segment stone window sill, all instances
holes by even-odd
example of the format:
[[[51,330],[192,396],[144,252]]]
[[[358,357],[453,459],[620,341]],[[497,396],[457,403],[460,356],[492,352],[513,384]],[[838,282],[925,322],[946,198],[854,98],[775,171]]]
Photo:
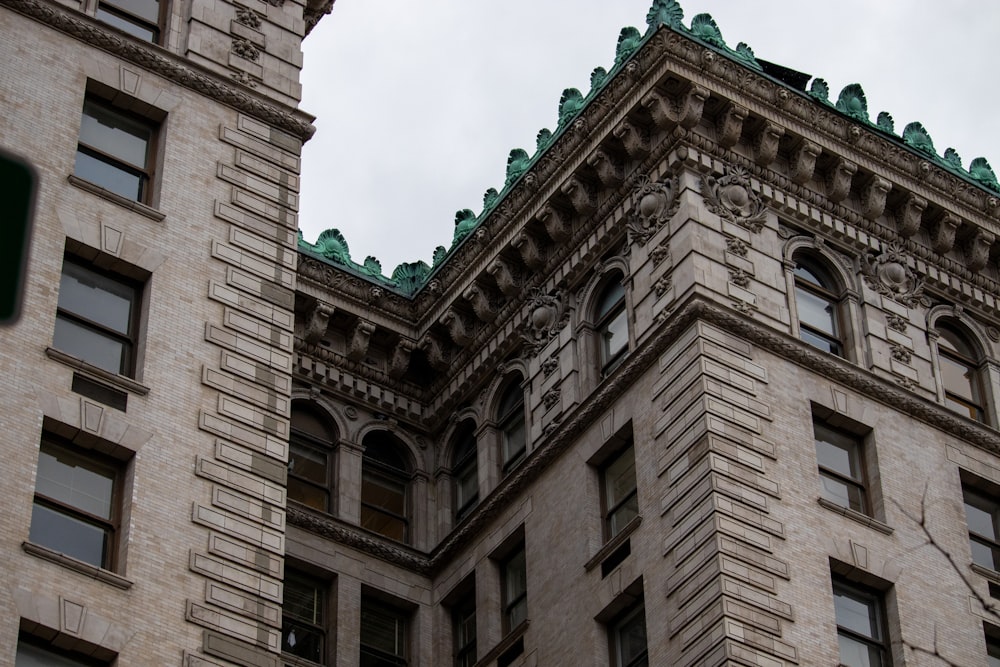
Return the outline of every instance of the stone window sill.
[[[481,659],[477,662],[474,667],[483,667],[492,663],[519,639],[524,636],[529,626],[530,620],[526,619],[513,629]]]
[[[823,507],[847,518],[887,535],[891,535],[894,531],[892,527],[872,517],[848,508],[843,507],[824,498],[820,497],[817,502]]]
[[[140,202],[122,196],[74,175],[69,175],[68,180],[71,184],[81,189],[96,195],[120,206],[140,214],[157,222],[162,222],[165,218],[165,214],[158,210]]]
[[[1000,572],[996,571],[974,563],[970,563],[970,568],[976,573],[984,577],[994,584],[1000,585]]]
[[[641,515],[637,515],[613,538],[603,545],[593,557],[584,564],[585,570],[589,571],[598,565],[617,548],[628,539],[631,534],[636,530],[641,523],[642,519]]]
[[[132,587],[133,582],[112,572],[74,558],[40,545],[26,541],[22,543],[22,548],[26,553],[67,568],[89,577],[103,582],[120,589],[127,590]]]
[[[148,395],[150,389],[130,378],[104,370],[78,358],[48,346],[44,352],[51,359],[68,366],[78,371],[82,374],[100,382],[111,384],[118,388],[128,392],[142,396]]]

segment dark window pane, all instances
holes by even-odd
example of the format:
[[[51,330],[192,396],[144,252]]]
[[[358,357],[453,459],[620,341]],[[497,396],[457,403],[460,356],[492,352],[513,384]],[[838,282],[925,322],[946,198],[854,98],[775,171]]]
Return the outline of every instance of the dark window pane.
[[[49,651],[24,641],[19,641],[15,661],[15,667],[81,667],[96,664],[89,661],[77,660]]]
[[[133,119],[103,104],[89,99],[85,101],[80,131],[80,143],[139,169],[146,169],[148,148],[152,133],[150,126]]]
[[[800,331],[800,339],[812,346],[829,353],[837,355],[841,355],[841,347],[839,343],[814,333],[803,327]]]
[[[405,514],[405,485],[401,483],[390,480],[374,475],[366,475],[362,487],[362,503],[377,507],[394,514],[401,516]]]
[[[104,527],[91,524],[35,502],[33,509],[29,538],[30,542],[43,546],[98,567],[106,567],[108,536]]]
[[[796,292],[796,303],[800,321],[822,332],[832,336],[837,335],[834,316],[834,305],[826,299],[799,288]]]
[[[395,610],[386,608],[380,605],[362,603],[360,639],[362,645],[394,656],[404,657],[405,653],[405,622],[401,614]]]
[[[154,24],[158,22],[160,9],[158,0],[115,0],[112,2],[106,2],[102,4],[119,8],[130,14]]]
[[[877,639],[878,635],[873,601],[865,599],[842,590],[834,590],[834,597],[837,625],[868,638]]]
[[[128,374],[128,360],[130,348],[126,343],[62,317],[57,317],[54,331],[53,344],[55,348],[115,374]]]
[[[311,448],[303,446],[293,441],[290,445],[288,468],[289,473],[297,477],[326,486],[328,476],[326,455]]]
[[[132,313],[132,305],[136,298],[136,292],[133,287],[105,276],[73,262],[66,261],[63,266],[58,303],[58,307],[116,332],[127,335],[131,329]]]
[[[284,620],[282,624],[282,651],[318,663],[323,661],[324,637],[322,632],[291,620]]]
[[[880,647],[869,645],[851,637],[840,634],[838,638],[840,657],[840,667],[878,667],[882,665]]]
[[[977,402],[976,393],[974,387],[974,369],[968,365],[944,355],[940,355],[939,362],[942,378],[942,383],[946,391],[968,401],[973,403]]]
[[[626,311],[623,309],[607,322],[606,326],[601,330],[603,358],[602,361],[605,366],[617,358],[628,346],[628,331]]]
[[[128,199],[139,201],[143,198],[143,176],[126,170],[103,158],[91,155],[81,150],[77,150],[74,175]]]
[[[114,479],[115,475],[114,471],[61,448],[43,446],[39,456],[38,469],[36,481],[36,493],[79,509],[84,512],[105,519],[111,520]]]
[[[142,40],[154,43],[158,41],[159,31],[152,28],[143,23],[119,14],[107,9],[103,6],[99,6],[96,15],[97,19],[107,24],[117,28]]]
[[[995,518],[997,507],[988,501],[973,494],[967,493],[965,507],[969,530],[973,533],[987,538],[996,541],[997,537]]]

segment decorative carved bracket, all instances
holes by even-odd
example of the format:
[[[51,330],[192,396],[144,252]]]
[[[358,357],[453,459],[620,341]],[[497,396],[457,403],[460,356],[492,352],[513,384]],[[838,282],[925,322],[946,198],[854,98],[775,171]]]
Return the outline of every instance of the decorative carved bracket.
[[[393,351],[388,370],[388,374],[395,379],[401,378],[407,371],[410,361],[414,344],[411,340],[400,339]]]
[[[954,246],[956,233],[961,223],[961,219],[950,213],[946,212],[942,214],[937,223],[932,236],[932,247],[934,251],[941,255],[947,254]]]
[[[487,272],[492,275],[501,293],[508,297],[514,297],[520,292],[520,281],[513,267],[503,259],[498,257],[488,268]]]
[[[834,202],[839,202],[845,199],[849,193],[853,177],[857,170],[857,164],[844,159],[838,159],[832,169],[828,172],[826,181],[827,191],[827,197]]]
[[[780,139],[784,136],[785,132],[784,128],[773,123],[765,122],[763,126],[756,136],[754,142],[753,150],[754,154],[754,161],[758,164],[765,167],[771,164],[775,159],[777,155]]]
[[[718,118],[716,129],[718,137],[718,142],[723,148],[728,148],[736,144],[739,140],[741,136],[744,122],[748,114],[747,108],[734,104],[730,104]]]
[[[591,189],[586,183],[576,176],[572,176],[561,186],[560,190],[569,200],[571,204],[578,214],[586,216],[593,212],[596,208]]]
[[[550,238],[557,243],[561,243],[567,241],[571,235],[571,229],[568,221],[552,204],[546,204],[539,212],[536,216],[538,220],[542,222]]]
[[[965,246],[965,257],[968,268],[972,271],[977,272],[984,268],[988,261],[991,247],[995,239],[995,235],[983,229],[977,229],[973,235],[969,238]]]
[[[428,333],[420,342],[418,346],[424,353],[431,367],[438,372],[442,372],[448,370],[450,364],[450,360],[449,356],[439,340],[434,336]]]
[[[527,231],[523,230],[514,238],[512,244],[520,253],[523,261],[531,270],[538,270],[544,267],[545,261],[544,253],[535,238],[530,235]]]
[[[497,311],[489,293],[482,286],[477,284],[472,284],[463,295],[465,299],[469,301],[477,318],[482,321],[488,323],[492,322],[496,319]]]
[[[867,219],[872,220],[876,220],[884,213],[887,196],[892,187],[889,181],[876,175],[872,177],[863,189],[861,198],[862,210],[862,215]]]
[[[900,235],[907,238],[915,234],[920,228],[922,215],[928,204],[927,200],[914,194],[909,193],[906,197],[898,213],[897,224],[897,230]]]
[[[348,342],[348,348],[345,356],[352,361],[359,361],[363,359],[367,353],[370,341],[371,334],[375,331],[376,327],[373,323],[363,319],[359,319]]]
[[[621,124],[612,131],[613,135],[622,142],[623,147],[630,157],[635,160],[641,160],[648,156],[650,152],[650,141],[647,133],[640,127],[625,119]]]
[[[319,342],[325,334],[329,323],[329,318],[335,313],[335,306],[321,301],[316,301],[308,314],[308,321],[305,328],[304,335],[304,340],[309,344],[315,344]]]
[[[587,158],[586,162],[595,172],[602,185],[608,188],[614,188],[620,185],[624,180],[624,170],[621,165],[616,162],[613,157],[603,150],[599,149]]]
[[[789,177],[794,183],[801,185],[806,183],[812,179],[815,168],[816,161],[821,152],[821,148],[816,144],[807,140],[802,140],[792,153],[790,158]]]
[[[450,336],[455,343],[462,347],[466,347],[474,341],[475,332],[474,328],[467,323],[462,315],[452,307],[444,315],[441,321],[447,328]]]
[[[697,85],[692,85],[676,104],[654,91],[641,100],[641,105],[647,109],[656,125],[662,130],[669,130],[675,123],[686,129],[690,129],[699,123],[703,114],[704,104],[709,95],[709,90]]]

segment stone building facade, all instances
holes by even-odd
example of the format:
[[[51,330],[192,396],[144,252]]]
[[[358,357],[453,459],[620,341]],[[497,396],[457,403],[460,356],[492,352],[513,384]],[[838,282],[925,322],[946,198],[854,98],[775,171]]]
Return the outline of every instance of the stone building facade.
[[[897,132],[888,113],[872,118],[860,86],[847,86],[834,102],[825,84],[728,46],[707,14],[690,20],[672,0],[655,0],[644,30],[623,29],[613,66],[593,72],[591,91],[565,90],[555,131],[541,130],[535,152],[511,151],[504,189],[487,191],[482,212],[459,211],[453,242],[428,264],[402,264],[387,278],[374,258],[356,264],[341,233],[331,229],[311,244],[296,236],[298,154],[312,119],[296,109],[300,40],[328,6],[277,0],[162,7],[145,19],[136,7],[66,0],[1,0],[5,147],[34,158],[42,177],[23,319],[0,335],[11,402],[2,417],[7,511],[0,527],[6,557],[0,603],[10,619],[0,637],[0,664],[235,665],[882,665],[998,664],[1000,621],[990,604],[1000,593],[1000,321],[997,254],[1000,188],[988,162],[939,154],[918,122]]]

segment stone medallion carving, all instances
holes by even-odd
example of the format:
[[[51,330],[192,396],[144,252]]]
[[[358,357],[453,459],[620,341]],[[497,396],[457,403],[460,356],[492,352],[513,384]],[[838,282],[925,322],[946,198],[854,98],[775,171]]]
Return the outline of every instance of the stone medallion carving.
[[[649,238],[657,232],[676,211],[679,205],[676,179],[668,177],[660,181],[654,181],[643,175],[631,196],[633,207],[626,220],[630,244],[645,245]]]
[[[530,313],[522,336],[524,340],[526,356],[533,356],[566,325],[569,319],[569,311],[560,293],[547,294],[536,288],[534,289],[528,303]]]
[[[702,195],[710,211],[723,218],[755,232],[760,232],[766,220],[766,208],[758,195],[752,191],[749,172],[740,167],[729,167],[725,175],[719,178],[709,175],[702,176]]]
[[[888,244],[880,255],[871,254],[863,256],[862,269],[865,281],[869,286],[880,294],[893,299],[909,307],[930,306],[930,300],[923,292],[923,282],[907,265],[907,258],[900,246],[896,244]]]

